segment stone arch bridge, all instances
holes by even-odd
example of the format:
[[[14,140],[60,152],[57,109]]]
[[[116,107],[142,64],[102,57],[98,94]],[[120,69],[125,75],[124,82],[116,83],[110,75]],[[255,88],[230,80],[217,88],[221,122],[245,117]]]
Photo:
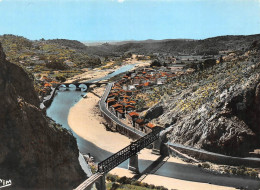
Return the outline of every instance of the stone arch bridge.
[[[74,82],[72,83],[62,83],[60,84],[55,88],[59,90],[62,87],[70,88],[71,86],[75,86],[77,91],[78,89],[79,91],[83,88],[84,90],[84,87],[87,87],[88,90],[90,87],[100,87],[102,85],[106,85],[109,83],[105,82],[76,82],[76,83]]]
[[[100,87],[102,85],[106,85],[109,83],[103,82],[74,82],[72,83],[61,83],[56,86],[52,91],[50,95],[44,100],[43,100],[42,104],[45,106],[42,106],[46,108],[50,106],[54,98],[56,91],[60,90],[61,87],[65,87],[67,91],[71,86],[75,86],[75,90],[78,91],[82,91],[86,92],[90,90],[93,87]],[[88,88],[85,88],[86,87]]]

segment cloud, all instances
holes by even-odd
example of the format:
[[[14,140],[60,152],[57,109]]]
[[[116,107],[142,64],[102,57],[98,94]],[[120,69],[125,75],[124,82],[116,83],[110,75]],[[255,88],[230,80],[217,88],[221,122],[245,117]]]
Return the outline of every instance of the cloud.
[[[126,0],[116,0],[120,3],[122,3]]]

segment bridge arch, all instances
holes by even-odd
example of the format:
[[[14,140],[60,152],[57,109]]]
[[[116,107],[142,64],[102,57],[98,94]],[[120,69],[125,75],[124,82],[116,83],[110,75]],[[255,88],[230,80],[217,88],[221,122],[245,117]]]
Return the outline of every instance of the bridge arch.
[[[88,88],[89,88],[87,84],[83,83],[81,83],[80,85],[79,83],[79,88],[81,88],[81,91],[86,92]]]
[[[67,90],[67,88],[65,84],[62,84],[58,86],[57,89],[58,90],[63,91]]]

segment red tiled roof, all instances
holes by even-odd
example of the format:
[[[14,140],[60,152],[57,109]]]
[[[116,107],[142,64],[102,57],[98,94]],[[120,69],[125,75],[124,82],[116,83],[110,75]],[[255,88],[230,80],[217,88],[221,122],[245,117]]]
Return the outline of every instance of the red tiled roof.
[[[127,103],[128,99],[129,98],[124,98],[123,101],[124,102],[127,104],[128,102]]]
[[[129,108],[127,107],[131,108],[135,108],[135,106],[131,105],[126,105],[125,108]]]
[[[116,104],[112,105],[113,108],[122,107],[124,107],[120,104]]]
[[[45,83],[44,86],[47,87],[51,87],[52,85],[48,83]]]
[[[108,98],[107,103],[111,102],[115,102],[117,100],[113,99],[109,99]]]
[[[121,109],[117,109],[115,110],[122,114],[123,113],[125,112]]]
[[[139,120],[138,118],[135,122],[139,124],[143,124],[144,122],[144,120],[139,118]]]
[[[122,88],[118,86],[114,86],[114,87],[111,88],[113,89],[120,89]]]
[[[146,124],[146,126],[150,128],[154,128],[156,126],[154,124],[150,123]]]
[[[149,86],[149,84],[151,83],[147,82],[142,85],[144,86]]]
[[[131,116],[131,117],[136,116],[137,116],[138,118],[139,114],[135,112],[131,112],[127,114]]]
[[[111,95],[110,93],[108,97],[116,96],[120,95],[117,93],[111,93]]]

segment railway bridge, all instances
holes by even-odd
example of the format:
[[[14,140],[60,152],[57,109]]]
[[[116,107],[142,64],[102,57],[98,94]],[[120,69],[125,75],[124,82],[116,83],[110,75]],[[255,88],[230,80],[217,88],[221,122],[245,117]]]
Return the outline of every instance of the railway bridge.
[[[128,168],[130,170],[136,173],[139,173],[138,160],[138,155],[137,153],[146,147],[153,143],[153,149],[157,149],[158,145],[160,142],[159,136],[160,137],[161,128],[157,127],[159,128],[155,128],[152,132],[133,142],[131,144],[114,154],[98,164],[98,168],[97,173],[93,175],[86,180],[75,189],[78,190],[85,190],[90,189],[93,184],[95,183],[98,190],[106,190],[105,181],[105,176],[108,172],[122,163],[128,159],[129,159]]]

